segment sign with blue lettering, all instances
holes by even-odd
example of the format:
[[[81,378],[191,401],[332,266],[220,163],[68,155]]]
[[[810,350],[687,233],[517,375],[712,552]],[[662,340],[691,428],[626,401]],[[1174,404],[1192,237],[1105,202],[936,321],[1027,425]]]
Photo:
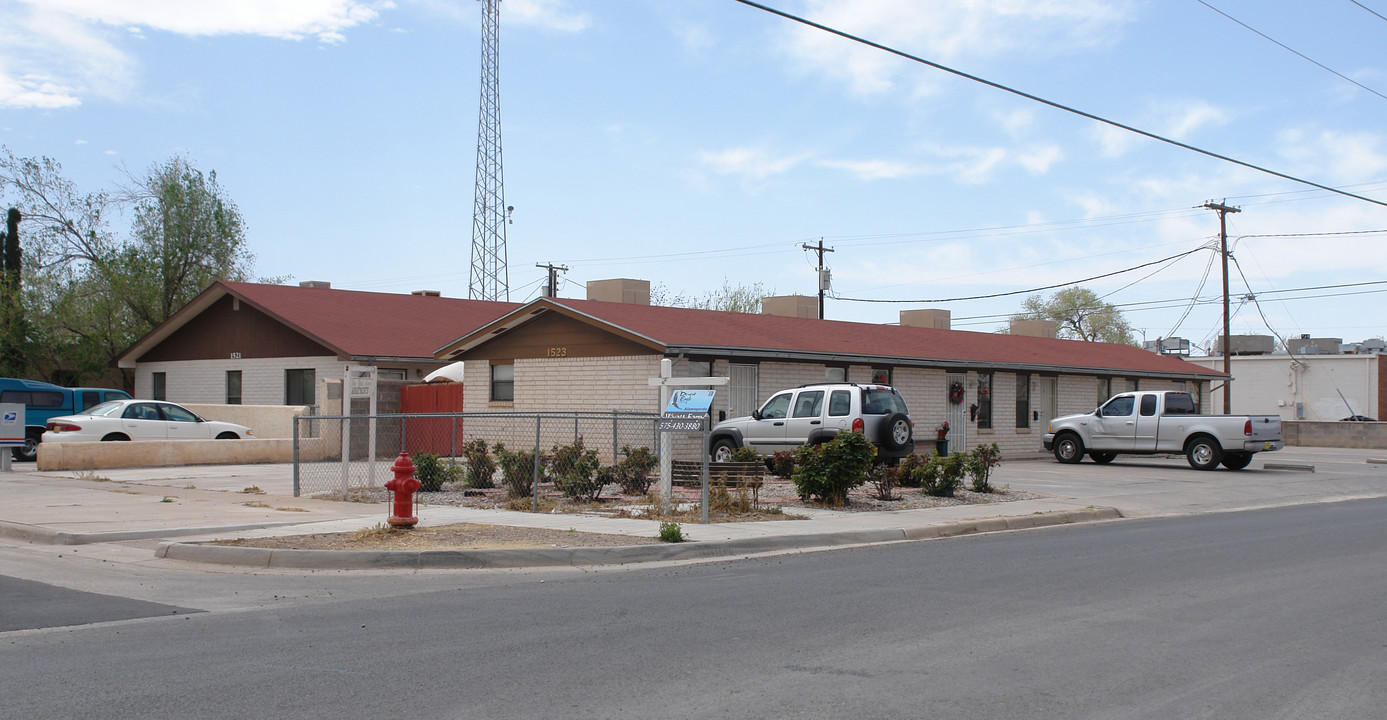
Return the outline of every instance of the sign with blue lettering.
[[[25,408],[24,404],[6,403],[0,405],[0,446],[22,446],[25,441]]]
[[[706,414],[711,406],[716,390],[706,389],[676,389],[672,391],[669,403],[664,410],[665,415],[676,414],[683,415]]]

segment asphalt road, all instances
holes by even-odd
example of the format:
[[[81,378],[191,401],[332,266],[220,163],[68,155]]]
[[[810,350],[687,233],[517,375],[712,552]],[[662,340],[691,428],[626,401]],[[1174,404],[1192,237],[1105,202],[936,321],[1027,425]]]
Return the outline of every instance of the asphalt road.
[[[1382,601],[1387,582],[1387,500],[1376,499],[1235,513],[1136,520],[716,563],[594,572],[564,571],[415,575],[379,574],[311,579],[272,575],[209,579],[209,587],[253,584],[261,595],[283,585],[287,600],[167,615],[100,624],[0,633],[0,718],[329,718],[401,715],[465,718],[842,718],[1235,718],[1378,717],[1387,705],[1387,627]]]

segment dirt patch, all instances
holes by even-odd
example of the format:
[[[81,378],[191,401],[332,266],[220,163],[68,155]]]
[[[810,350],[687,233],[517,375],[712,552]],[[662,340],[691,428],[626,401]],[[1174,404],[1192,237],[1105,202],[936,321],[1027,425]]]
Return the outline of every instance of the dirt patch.
[[[347,533],[332,533],[215,541],[211,544],[276,549],[343,550],[404,550],[408,551],[469,549],[602,547],[656,544],[661,542],[656,538],[537,528],[462,523],[453,525],[417,528],[408,530],[381,527]]]

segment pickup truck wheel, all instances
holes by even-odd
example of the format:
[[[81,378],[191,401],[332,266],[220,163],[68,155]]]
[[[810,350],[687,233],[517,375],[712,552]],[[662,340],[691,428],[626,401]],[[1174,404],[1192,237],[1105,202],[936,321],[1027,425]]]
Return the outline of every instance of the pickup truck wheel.
[[[1064,433],[1055,438],[1053,448],[1054,455],[1058,462],[1069,464],[1075,464],[1081,462],[1085,452],[1082,440],[1076,435],[1072,433]]]
[[[1215,469],[1223,459],[1223,452],[1217,441],[1208,436],[1201,435],[1191,439],[1187,444],[1186,451],[1188,462],[1194,469],[1207,471]]]
[[[903,413],[896,412],[888,416],[883,424],[881,432],[881,444],[891,450],[902,450],[910,443],[912,430],[910,419]]]
[[[1246,468],[1249,464],[1252,458],[1252,453],[1226,453],[1220,463],[1226,468],[1232,470],[1240,470]]]
[[[732,461],[732,455],[736,448],[735,444],[731,439],[725,438],[721,438],[714,442],[710,452],[711,460],[715,462],[728,462]]]
[[[1101,464],[1107,464],[1112,462],[1116,457],[1116,453],[1093,451],[1089,453],[1089,457],[1096,463]]]

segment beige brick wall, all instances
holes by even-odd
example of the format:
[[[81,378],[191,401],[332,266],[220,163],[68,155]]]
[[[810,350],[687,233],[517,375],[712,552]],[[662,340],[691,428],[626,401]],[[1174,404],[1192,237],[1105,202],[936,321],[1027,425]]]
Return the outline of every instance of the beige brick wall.
[[[226,371],[238,370],[242,371],[242,405],[282,405],[285,400],[285,371],[289,369],[314,369],[317,382],[317,404],[322,407],[324,378],[342,378],[346,364],[332,356],[230,360],[205,360],[138,363],[135,375],[135,398],[152,398],[153,387],[152,374],[157,371],[166,373],[166,399],[172,402],[222,404],[226,402]]]

